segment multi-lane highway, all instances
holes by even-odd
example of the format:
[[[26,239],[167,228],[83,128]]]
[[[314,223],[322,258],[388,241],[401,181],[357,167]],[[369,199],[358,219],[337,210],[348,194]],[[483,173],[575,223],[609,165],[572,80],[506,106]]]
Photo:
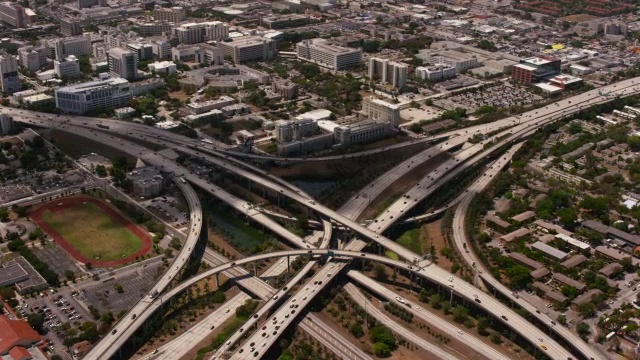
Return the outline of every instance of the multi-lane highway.
[[[529,133],[539,126],[568,114],[598,103],[608,101],[607,97],[600,95],[595,91],[591,91],[570,99],[566,99],[552,105],[515,117],[500,120],[492,124],[469,128],[464,130],[466,135],[461,135],[462,130],[457,131],[459,136],[471,136],[476,133],[485,133],[520,123],[532,123],[531,130],[526,130],[524,134]],[[348,227],[353,229],[361,235],[371,240],[376,241],[396,252],[401,256],[412,261],[411,254],[402,251],[402,249],[392,248],[388,240],[357,224],[352,223],[323,207],[289,187],[285,191],[281,183],[268,183],[266,187],[292,198]],[[96,120],[102,122],[107,122],[121,128],[115,130],[124,135],[134,136],[133,130],[141,132],[136,134],[148,141],[152,139],[164,141],[168,140],[189,145],[193,145],[194,140],[185,141],[182,137],[155,129],[129,123],[125,124],[107,120]],[[638,91],[635,85],[638,79],[631,79],[608,87],[603,90],[612,94],[611,96],[622,95],[627,95]],[[75,121],[92,121],[92,125],[96,123],[95,119],[76,117],[62,117],[54,119],[50,123],[58,121],[71,122],[71,118]],[[230,166],[224,166],[225,169],[238,173],[238,167]],[[43,115],[31,113],[31,116],[39,117]],[[145,149],[140,148],[140,156],[144,153]],[[259,179],[263,176],[252,178],[253,182]],[[251,179],[252,177],[245,174],[239,174]],[[585,348],[579,342],[578,348]],[[104,136],[93,133],[98,138]],[[388,223],[393,222],[391,216]],[[14,110],[19,113],[24,110]],[[446,134],[451,137],[456,134]],[[428,141],[428,139],[421,139],[421,141]],[[21,120],[18,114],[17,121]]]

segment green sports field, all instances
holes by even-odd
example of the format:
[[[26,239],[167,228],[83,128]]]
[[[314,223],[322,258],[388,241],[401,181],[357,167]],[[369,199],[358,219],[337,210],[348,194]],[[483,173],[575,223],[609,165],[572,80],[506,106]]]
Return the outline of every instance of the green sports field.
[[[86,202],[62,209],[56,209],[55,206],[42,212],[42,220],[56,232],[84,258],[100,262],[120,260],[140,251],[143,246],[143,241],[128,228],[118,222],[107,214],[96,204],[90,202]]]

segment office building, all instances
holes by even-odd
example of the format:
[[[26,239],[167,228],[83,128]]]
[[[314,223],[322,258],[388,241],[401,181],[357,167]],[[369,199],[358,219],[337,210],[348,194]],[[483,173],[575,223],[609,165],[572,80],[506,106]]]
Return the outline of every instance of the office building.
[[[27,17],[25,9],[21,6],[15,3],[9,2],[0,2],[0,21],[6,25],[13,28],[25,28],[27,25]]]
[[[275,129],[276,139],[278,143],[287,143],[300,140],[307,137],[317,134],[319,130],[317,122],[312,119],[299,119],[290,121],[284,120],[277,120],[275,123]]]
[[[211,45],[207,44],[203,44],[200,46],[204,54],[204,64],[208,66],[219,65],[224,65],[224,58],[225,54],[221,47]]]
[[[138,167],[127,174],[127,176],[132,182],[134,194],[141,197],[146,198],[156,197],[163,191],[164,179],[159,169],[151,166],[145,166],[143,167]]]
[[[374,81],[391,84],[395,88],[401,88],[406,85],[408,65],[374,57],[369,59],[369,78]]]
[[[453,65],[439,64],[433,65],[435,66],[419,67],[416,68],[416,77],[417,77],[423,80],[428,80],[434,82],[450,79],[456,77],[456,69]]]
[[[54,70],[59,79],[74,78],[81,76],[79,61],[74,55],[68,55],[65,59],[61,60],[54,60]]]
[[[171,60],[175,62],[186,62],[204,63],[204,59],[203,52],[201,46],[193,45],[189,45],[181,44],[171,49]]]
[[[205,37],[207,41],[221,41],[227,39],[229,36],[229,25],[226,23],[218,21],[209,22],[203,23],[205,32]]]
[[[27,350],[27,348],[31,347],[41,341],[41,337],[29,324],[26,320],[19,320],[11,319],[7,316],[3,314],[0,317],[0,343],[0,354],[4,358],[6,357],[10,359],[32,359],[33,357]],[[37,354],[42,354],[39,350]],[[39,360],[40,356],[37,357]]]
[[[66,17],[60,18],[60,31],[64,36],[71,37],[81,35],[83,34],[82,26],[80,21],[72,18]]]
[[[143,23],[138,26],[138,31],[141,36],[150,36],[169,35],[173,34],[174,24],[168,23]]]
[[[222,95],[217,99],[200,102],[191,102],[186,105],[187,111],[192,114],[201,114],[222,108],[231,105],[235,103],[235,99],[231,97]]]
[[[166,40],[156,40],[151,43],[152,49],[152,53],[155,58],[161,60],[170,59],[172,52],[172,46],[170,42]]]
[[[43,68],[47,63],[47,49],[43,46],[36,47],[29,45],[18,49],[18,53],[19,61],[20,65],[29,71],[34,73],[39,70]]]
[[[229,41],[219,42],[218,45],[223,51],[225,56],[230,57],[237,64],[249,61],[262,61],[271,59],[275,57],[277,53],[276,41],[270,39],[257,36],[242,36],[244,37],[234,38]]]
[[[398,128],[400,123],[400,107],[396,104],[389,103],[371,96],[363,99],[362,104],[362,113],[367,117],[377,122],[389,123],[394,128]]]
[[[153,48],[151,44],[143,43],[130,43],[126,45],[126,49],[134,53],[137,62],[138,62],[154,58],[153,57]]]
[[[61,60],[70,55],[80,56],[91,55],[93,50],[90,35],[87,34],[82,36],[62,38],[46,43],[45,46],[54,48],[55,59]]]
[[[334,70],[343,70],[348,69],[362,62],[362,50],[331,44],[324,39],[319,39],[304,40],[296,45],[296,50],[297,58],[315,63],[321,66]]]
[[[20,91],[20,87],[19,70],[18,62],[15,57],[9,54],[5,53],[0,55],[0,75],[1,73],[0,83],[2,92],[7,93],[11,93],[15,92]]]
[[[156,5],[153,10],[152,15],[155,21],[159,21],[173,23],[179,23],[186,20],[186,10],[182,7],[178,7],[164,8],[160,6]]]
[[[512,78],[516,81],[527,84],[537,83],[544,80],[549,79],[561,73],[561,61],[562,60],[550,57],[534,57],[521,60],[519,64],[513,66],[511,74]]]
[[[622,23],[613,22],[611,23],[606,23],[603,30],[605,35],[619,35],[626,36],[627,34],[628,28],[626,24]]]
[[[184,44],[195,44],[200,43],[204,41],[204,26],[199,23],[186,23],[188,24],[183,24],[175,29],[175,33],[178,39],[179,43]]]
[[[114,48],[109,50],[107,58],[109,67],[109,73],[113,76],[120,77],[129,80],[137,79],[137,63],[135,54],[131,51],[118,48]]]
[[[6,135],[10,133],[14,128],[14,123],[13,119],[10,115],[4,114],[0,114],[0,135]],[[0,284],[0,286],[6,286],[6,284],[4,285]]]
[[[132,96],[130,85],[126,79],[118,78],[110,78],[110,79],[88,82],[59,88],[55,90],[56,107],[67,113],[83,114],[95,110],[104,110],[126,106]]]
[[[298,85],[289,81],[274,81],[272,84],[272,92],[281,96],[283,99],[288,100],[296,98],[298,94]]]

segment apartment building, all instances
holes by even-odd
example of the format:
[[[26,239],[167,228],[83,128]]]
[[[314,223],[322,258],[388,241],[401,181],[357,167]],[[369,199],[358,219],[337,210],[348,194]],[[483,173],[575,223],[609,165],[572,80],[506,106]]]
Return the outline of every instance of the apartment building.
[[[281,96],[283,99],[288,100],[296,98],[298,95],[298,85],[289,81],[274,81],[272,84],[272,92]]]
[[[154,20],[159,21],[173,23],[179,23],[186,20],[186,10],[182,7],[176,7],[166,8],[156,5],[153,10],[152,13]]]
[[[9,54],[5,53],[0,55],[0,72],[1,76],[0,80],[0,84],[2,92],[7,93],[11,93],[15,92],[20,91],[20,87],[19,70],[18,62],[16,58]]]
[[[132,97],[132,95],[129,82],[125,79],[119,78],[110,78],[110,79],[88,82],[59,88],[55,90],[55,95],[56,107],[64,112],[69,113],[81,114],[100,109],[111,109],[125,106]]]
[[[373,57],[369,59],[369,66],[368,73],[371,80],[390,84],[395,88],[401,88],[406,85],[408,66],[409,65],[379,58]]]
[[[323,39],[319,39],[304,40],[296,45],[296,50],[297,58],[315,63],[320,66],[335,70],[343,70],[348,69],[362,62],[362,50],[358,49],[350,48],[332,44]]]
[[[229,41],[218,42],[218,46],[223,50],[225,58],[227,55],[237,64],[249,61],[262,61],[274,58],[277,53],[276,41],[270,39],[257,36],[242,36],[244,37],[234,38]]]
[[[171,43],[167,40],[156,40],[151,42],[152,49],[152,53],[155,58],[162,60],[171,58],[172,51],[172,47]]]
[[[300,140],[307,137],[317,134],[319,130],[317,122],[313,119],[299,119],[291,121],[281,120],[277,120],[275,123],[275,129],[276,139],[278,143],[287,143]]]

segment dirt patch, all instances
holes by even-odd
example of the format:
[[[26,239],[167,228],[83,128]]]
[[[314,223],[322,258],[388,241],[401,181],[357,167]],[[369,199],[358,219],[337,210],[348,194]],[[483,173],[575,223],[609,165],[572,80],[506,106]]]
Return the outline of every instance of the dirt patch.
[[[190,98],[190,97],[185,91],[181,90],[178,91],[170,92],[169,95],[171,98],[176,98],[182,101],[184,101]]]
[[[68,155],[75,158],[92,153],[97,153],[111,159],[115,157],[125,157],[131,162],[135,162],[136,159],[127,153],[119,150],[115,147],[108,146],[94,141],[90,139],[63,131],[55,130],[45,130],[41,134],[49,140],[53,140],[54,144],[63,152]]]
[[[427,249],[428,248],[434,247],[438,265],[446,270],[451,271],[452,264],[451,260],[440,254],[441,249],[446,247],[450,247],[446,242],[441,230],[441,226],[442,220],[438,218],[438,220],[430,223],[423,226],[423,230],[421,235],[426,236]]]

